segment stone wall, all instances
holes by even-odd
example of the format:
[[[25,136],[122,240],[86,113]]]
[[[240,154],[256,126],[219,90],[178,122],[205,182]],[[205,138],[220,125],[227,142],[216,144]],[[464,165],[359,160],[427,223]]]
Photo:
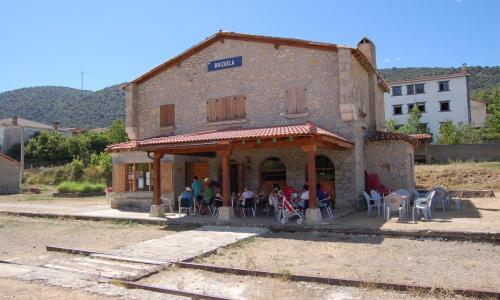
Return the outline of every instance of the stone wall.
[[[10,160],[0,155],[0,194],[14,194],[19,193],[20,164]]]
[[[447,163],[448,161],[459,160],[466,161],[470,160],[481,161],[500,161],[500,144],[474,144],[452,145],[437,145],[431,144],[429,149],[430,155],[430,163]]]
[[[366,153],[368,153],[366,160],[368,173],[376,173],[380,176],[382,184],[393,189],[400,189],[398,188],[410,189],[414,188],[414,156],[413,147],[408,143],[404,141],[377,141],[373,142],[367,142],[365,148]]]

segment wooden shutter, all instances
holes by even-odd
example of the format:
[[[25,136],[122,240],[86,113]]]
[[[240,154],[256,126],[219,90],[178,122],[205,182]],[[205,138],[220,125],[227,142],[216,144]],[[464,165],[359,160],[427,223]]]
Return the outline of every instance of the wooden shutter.
[[[285,107],[286,113],[291,114],[298,113],[302,113],[307,111],[305,92],[306,92],[306,88],[302,87],[295,87],[293,88],[286,89],[285,94],[286,92],[285,99]]]
[[[126,181],[128,180],[127,175],[127,164],[121,164],[113,163],[112,166],[112,182],[113,192],[122,193],[120,192],[125,192],[126,188]]]
[[[173,171],[173,167],[172,162],[161,162],[160,170],[161,174],[161,193],[168,193],[172,192],[173,182],[173,176],[172,178]]]
[[[161,105],[160,108],[160,127],[170,126],[174,126],[175,124],[175,105],[173,104],[167,104],[165,105]]]
[[[246,96],[230,96],[218,98],[210,99],[207,100],[207,120],[211,122],[215,121],[230,120],[237,119],[241,119],[246,117]]]

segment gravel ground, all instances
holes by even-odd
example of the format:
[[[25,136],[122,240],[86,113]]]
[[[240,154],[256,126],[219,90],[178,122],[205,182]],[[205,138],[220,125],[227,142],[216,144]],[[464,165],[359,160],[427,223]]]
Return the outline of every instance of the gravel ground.
[[[233,267],[311,275],[387,282],[412,284],[451,288],[464,288],[500,290],[500,247],[491,244],[429,240],[416,240],[396,238],[387,238],[372,236],[354,236],[307,233],[275,233],[249,240],[221,249],[215,254],[201,260],[210,264]]]
[[[380,290],[369,288],[344,287],[312,283],[287,281],[285,277],[281,279],[245,276],[240,276],[228,274],[220,274],[197,270],[193,270],[181,269],[173,267],[166,271],[157,274],[142,281],[143,283],[176,289],[194,291],[198,293],[207,294],[235,299],[268,299],[272,300],[277,299],[296,300],[307,299],[435,299],[434,295],[419,294]],[[439,295],[439,298],[447,298],[446,295]]]
[[[13,261],[24,264],[33,265],[40,265],[48,262],[54,257],[61,254],[45,251],[45,245],[58,245],[68,247],[81,248],[102,251],[118,248],[130,244],[161,237],[171,233],[159,226],[142,225],[133,223],[128,224],[119,223],[72,220],[65,220],[23,217],[0,215],[0,259]]]
[[[33,282],[28,282],[19,280],[0,278],[0,299],[49,299],[58,300],[62,299],[83,300],[94,300],[117,299],[115,298],[92,294],[77,290],[61,288],[59,287],[48,286],[44,284]]]

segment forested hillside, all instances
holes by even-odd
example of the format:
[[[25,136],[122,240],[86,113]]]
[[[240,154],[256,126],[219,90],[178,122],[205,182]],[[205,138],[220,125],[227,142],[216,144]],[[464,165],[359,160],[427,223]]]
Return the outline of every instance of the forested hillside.
[[[107,127],[116,119],[124,119],[125,104],[124,91],[120,89],[120,85],[114,85],[95,92],[64,87],[53,86],[31,87],[0,93],[0,119],[6,118],[17,115],[23,118],[45,123],[50,124],[54,121],[60,121],[63,127],[78,127],[86,129],[100,127]]]
[[[6,118],[16,115],[20,117],[50,124],[54,121],[60,121],[63,127],[78,127],[87,129],[108,126],[116,119],[124,120],[125,112],[125,101],[124,92],[120,89],[120,85],[114,85],[95,92],[64,87],[50,86],[24,88],[16,90],[0,93],[0,119]],[[486,67],[477,66],[468,68],[471,76],[472,97],[488,101],[490,95],[489,91],[496,86],[500,86],[500,67]],[[388,81],[418,77],[449,74],[461,72],[461,68],[420,67],[422,68],[401,68],[379,69],[382,75]]]

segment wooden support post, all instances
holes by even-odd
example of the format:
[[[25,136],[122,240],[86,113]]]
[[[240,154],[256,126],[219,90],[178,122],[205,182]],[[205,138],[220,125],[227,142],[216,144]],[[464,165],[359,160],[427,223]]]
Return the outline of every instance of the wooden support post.
[[[163,156],[163,153],[157,152],[155,152],[154,155],[153,169],[154,173],[153,197],[153,205],[161,205],[161,199],[160,201],[161,193],[161,160]]]
[[[230,151],[223,151],[225,152],[220,152],[222,156],[222,184],[223,202],[223,206],[225,207],[229,207],[231,206],[230,199],[230,168],[229,161]]]
[[[307,153],[308,157],[307,169],[308,175],[309,197],[309,209],[317,208],[317,202],[316,179],[316,167],[315,163],[316,151],[316,146],[312,145],[312,146],[302,146],[303,151]]]

